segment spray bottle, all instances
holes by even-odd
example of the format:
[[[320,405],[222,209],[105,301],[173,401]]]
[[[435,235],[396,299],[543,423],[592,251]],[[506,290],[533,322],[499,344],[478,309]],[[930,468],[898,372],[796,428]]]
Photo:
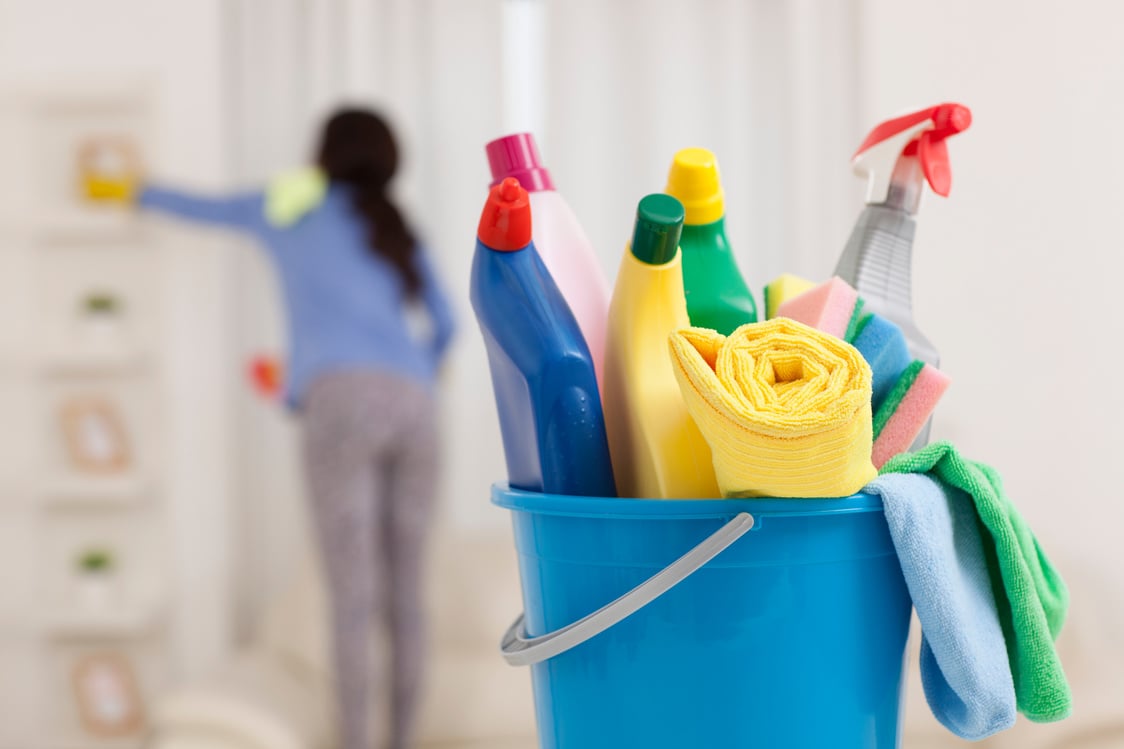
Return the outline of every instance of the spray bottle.
[[[471,274],[471,299],[486,345],[511,487],[562,495],[616,496],[601,403],[590,352],[573,314],[532,243],[531,207],[527,191],[512,177],[491,189],[481,217]]]
[[[925,182],[939,195],[948,196],[952,184],[946,138],[967,129],[971,123],[971,111],[961,104],[945,103],[883,122],[872,130],[851,159],[855,173],[868,179],[866,205],[859,217],[836,267],[835,274],[857,289],[870,311],[889,319],[901,328],[914,358],[939,368],[939,353],[914,322],[911,298],[911,259],[918,209]],[[928,440],[928,424],[914,446],[923,446]]]

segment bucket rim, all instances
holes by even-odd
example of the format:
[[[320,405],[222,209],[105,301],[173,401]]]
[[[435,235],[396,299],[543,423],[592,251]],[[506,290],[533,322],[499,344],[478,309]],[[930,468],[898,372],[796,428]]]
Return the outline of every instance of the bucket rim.
[[[617,498],[554,495],[511,488],[505,483],[495,483],[491,489],[491,500],[494,505],[516,512],[547,515],[611,519],[688,519],[723,518],[746,512],[756,517],[792,517],[858,513],[883,512],[882,497],[861,492],[848,497],[836,498],[756,498],[734,499],[663,499]]]

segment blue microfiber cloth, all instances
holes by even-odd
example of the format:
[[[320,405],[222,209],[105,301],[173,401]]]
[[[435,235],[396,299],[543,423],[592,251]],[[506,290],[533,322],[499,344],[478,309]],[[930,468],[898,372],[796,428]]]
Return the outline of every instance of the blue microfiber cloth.
[[[876,412],[905,370],[912,361],[905,338],[897,325],[878,315],[872,314],[867,317],[852,342],[869,364],[872,370],[872,408]]]
[[[937,720],[960,738],[976,741],[1013,726],[1016,719],[1016,696],[1004,638],[998,615],[974,503],[967,493],[922,474],[884,474],[870,483],[863,491],[882,496],[888,525],[921,626],[920,672],[926,699]]]

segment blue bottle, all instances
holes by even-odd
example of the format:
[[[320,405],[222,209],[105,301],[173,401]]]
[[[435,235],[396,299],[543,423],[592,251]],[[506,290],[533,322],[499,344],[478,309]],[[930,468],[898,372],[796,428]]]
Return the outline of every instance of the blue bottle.
[[[491,190],[480,221],[471,277],[471,300],[486,344],[511,487],[554,494],[616,497],[601,404],[591,356],[575,318],[531,242],[531,215],[528,195],[515,178],[506,179]]]

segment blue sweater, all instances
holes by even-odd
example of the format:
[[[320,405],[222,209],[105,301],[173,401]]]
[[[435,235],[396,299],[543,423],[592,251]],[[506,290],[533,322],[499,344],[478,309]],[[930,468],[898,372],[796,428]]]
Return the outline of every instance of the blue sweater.
[[[421,340],[411,334],[406,317],[407,299],[404,284],[396,268],[370,251],[366,226],[354,210],[346,187],[332,186],[322,204],[289,228],[276,228],[265,220],[262,192],[224,198],[203,198],[149,185],[139,194],[139,205],[193,221],[241,230],[260,240],[277,268],[284,296],[290,342],[289,360],[286,375],[286,401],[297,409],[310,384],[321,372],[364,369],[392,372],[431,387],[439,363],[452,337],[454,326],[451,311],[426,252],[420,246],[414,257],[423,282],[420,297],[431,321],[432,334]]]

